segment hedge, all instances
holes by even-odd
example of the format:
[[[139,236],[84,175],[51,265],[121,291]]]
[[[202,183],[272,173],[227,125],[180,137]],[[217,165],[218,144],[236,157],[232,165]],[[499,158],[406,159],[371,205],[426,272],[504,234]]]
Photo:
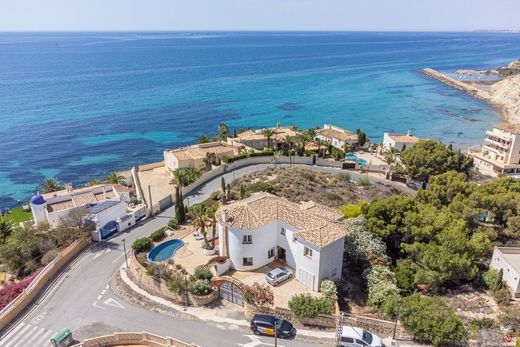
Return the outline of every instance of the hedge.
[[[136,253],[139,253],[149,251],[152,245],[151,240],[149,237],[144,237],[135,240],[132,245],[132,247]]]
[[[331,314],[333,309],[333,305],[329,299],[325,297],[315,297],[309,294],[299,294],[291,297],[288,303],[289,308],[299,317],[315,318],[320,314]]]
[[[164,228],[161,228],[156,231],[150,234],[150,239],[155,242],[160,241],[166,237],[166,232],[165,234]]]

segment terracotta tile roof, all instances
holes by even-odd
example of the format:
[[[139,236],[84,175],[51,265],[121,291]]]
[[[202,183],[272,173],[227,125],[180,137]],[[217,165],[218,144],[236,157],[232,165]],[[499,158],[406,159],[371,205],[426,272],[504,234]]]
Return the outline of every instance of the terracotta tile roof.
[[[67,200],[50,204],[47,205],[47,211],[50,212],[54,212],[71,208],[75,207],[74,203],[73,203],[72,199],[68,199],[70,200]]]
[[[322,136],[329,138],[334,138],[341,141],[345,141],[349,140],[353,142],[359,141],[358,140],[358,135],[347,130],[343,129],[343,131],[331,128],[324,128],[326,129],[322,129],[318,130],[318,133]]]
[[[75,194],[71,197],[73,201],[76,206],[84,206],[88,204],[93,204],[97,202],[98,201],[95,196],[92,192],[84,192],[86,193]]]
[[[405,143],[416,143],[420,140],[418,137],[411,135],[406,135],[392,134],[388,134],[389,137],[396,142]]]
[[[516,124],[502,123],[494,126],[494,127],[498,129],[516,134],[520,134],[520,123]]]
[[[266,140],[266,137],[261,133],[257,133],[251,130],[248,130],[237,134],[237,140],[240,141],[257,141]]]
[[[273,130],[273,138],[279,141],[283,140],[287,136],[292,137],[296,137],[299,133],[290,127],[274,127],[272,128],[267,128],[255,130],[255,131],[251,130],[247,130],[242,132],[237,135],[236,141],[240,142],[241,141],[262,141],[262,140],[266,141],[267,139],[263,134],[263,130],[269,129]]]
[[[42,195],[46,201],[47,200],[52,199],[52,198],[61,196],[77,194],[79,193],[93,191],[103,187],[104,186],[106,191],[111,191],[113,186],[114,185],[106,184],[97,184],[99,185],[90,186],[86,187],[76,188],[71,191],[69,191],[65,189],[59,191],[42,194]]]
[[[223,154],[230,153],[234,153],[236,150],[236,146],[231,146],[223,143],[217,142],[199,145],[195,145],[171,150],[167,150],[167,152],[173,154],[179,161],[183,160],[196,159],[204,159],[207,153]]]
[[[293,203],[285,199],[266,193],[259,193],[248,198],[229,205],[222,206],[216,214],[220,222],[239,229],[256,229],[276,221],[280,221],[297,228],[297,236],[321,248],[326,246],[345,236],[347,232],[346,228],[342,223],[338,222],[341,216],[333,210],[327,207],[311,202],[300,204]],[[226,221],[223,221],[223,215],[226,215]]]

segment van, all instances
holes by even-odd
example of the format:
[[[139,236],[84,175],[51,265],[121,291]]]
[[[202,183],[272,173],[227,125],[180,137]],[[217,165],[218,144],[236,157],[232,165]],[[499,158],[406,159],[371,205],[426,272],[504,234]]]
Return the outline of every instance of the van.
[[[385,347],[380,337],[366,330],[357,327],[343,326],[342,329],[341,341],[340,345],[343,347]]]

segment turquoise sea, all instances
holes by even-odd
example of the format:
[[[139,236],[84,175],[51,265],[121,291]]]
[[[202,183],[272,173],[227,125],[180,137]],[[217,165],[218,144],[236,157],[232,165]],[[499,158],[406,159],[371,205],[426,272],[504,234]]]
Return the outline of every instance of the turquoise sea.
[[[233,127],[255,127],[272,126],[277,122],[305,127],[331,123],[352,129],[361,128],[379,142],[384,131],[404,132],[411,130],[420,137],[434,138],[464,149],[479,142],[487,128],[500,120],[498,113],[487,105],[422,75],[419,70],[428,67],[447,72],[460,68],[488,68],[500,66],[520,57],[520,35],[497,33],[444,33],[240,32],[213,32],[119,33],[0,33],[0,207],[16,205],[17,199],[27,199],[45,178],[54,177],[61,181],[80,185],[93,178],[103,178],[108,171],[127,169],[134,165],[161,160],[163,149],[192,143],[202,133],[212,134],[221,121]]]

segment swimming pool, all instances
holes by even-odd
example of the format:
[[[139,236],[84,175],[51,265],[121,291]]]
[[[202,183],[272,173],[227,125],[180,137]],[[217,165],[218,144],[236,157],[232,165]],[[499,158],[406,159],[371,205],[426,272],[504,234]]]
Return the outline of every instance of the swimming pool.
[[[151,250],[148,254],[148,260],[154,262],[158,262],[167,260],[171,258],[175,254],[176,250],[184,245],[184,241],[177,239],[173,239],[164,242],[158,245]]]
[[[346,155],[345,153],[345,158],[351,160],[356,161],[361,165],[365,165],[367,162],[367,160],[358,158],[358,156],[352,153],[347,153]]]

